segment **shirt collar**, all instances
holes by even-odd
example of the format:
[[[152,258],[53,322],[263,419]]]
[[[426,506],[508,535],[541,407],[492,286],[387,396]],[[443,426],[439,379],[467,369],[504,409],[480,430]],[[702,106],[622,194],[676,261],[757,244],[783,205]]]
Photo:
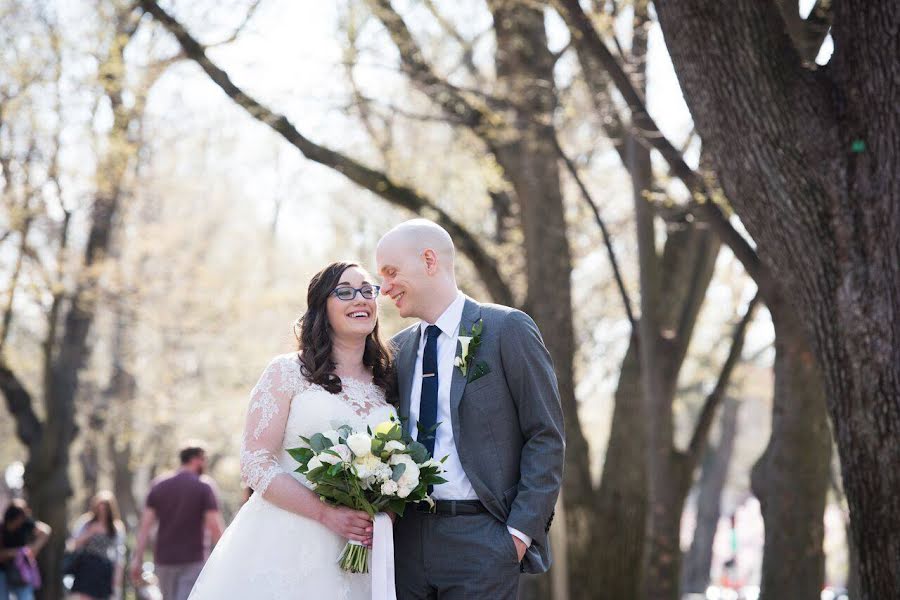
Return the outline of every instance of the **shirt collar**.
[[[458,291],[454,300],[434,323],[442,332],[452,338],[458,332],[466,300],[465,295]],[[425,330],[429,324],[424,321],[420,323],[420,335],[424,335]]]

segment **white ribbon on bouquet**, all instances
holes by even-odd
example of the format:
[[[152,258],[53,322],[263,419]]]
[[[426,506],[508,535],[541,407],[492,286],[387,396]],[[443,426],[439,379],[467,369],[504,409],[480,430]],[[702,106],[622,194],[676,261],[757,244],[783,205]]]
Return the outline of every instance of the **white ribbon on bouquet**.
[[[373,531],[373,544],[370,556],[370,564],[372,600],[396,600],[394,566],[393,522],[386,513],[380,512],[375,515]]]

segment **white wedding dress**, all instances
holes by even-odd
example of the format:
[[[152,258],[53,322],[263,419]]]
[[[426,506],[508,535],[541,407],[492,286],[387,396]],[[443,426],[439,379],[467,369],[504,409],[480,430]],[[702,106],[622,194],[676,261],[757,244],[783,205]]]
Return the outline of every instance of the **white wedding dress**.
[[[298,355],[294,353],[273,359],[252,391],[241,453],[242,478],[255,492],[238,513],[214,549],[190,595],[190,600],[286,600],[308,598],[351,600],[369,600],[371,596],[370,574],[347,574],[337,566],[338,557],[347,541],[316,521],[278,507],[269,500],[298,492],[297,483],[309,486],[303,476],[293,471],[298,465],[284,449],[301,446],[301,437],[347,425],[363,432],[368,424],[371,428],[397,414],[385,400],[383,390],[371,383],[342,379],[342,393],[333,394],[305,379],[301,373]]]

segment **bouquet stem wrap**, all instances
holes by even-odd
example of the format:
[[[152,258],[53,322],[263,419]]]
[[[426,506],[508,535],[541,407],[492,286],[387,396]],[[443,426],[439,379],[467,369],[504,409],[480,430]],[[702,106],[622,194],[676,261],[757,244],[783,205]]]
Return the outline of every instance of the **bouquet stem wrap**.
[[[382,512],[375,514],[373,530],[373,545],[371,551],[358,542],[349,541],[345,547],[339,559],[340,565],[343,570],[354,573],[367,573],[371,571],[372,600],[396,600],[394,578],[393,524],[389,516]],[[371,566],[368,564],[371,555]]]

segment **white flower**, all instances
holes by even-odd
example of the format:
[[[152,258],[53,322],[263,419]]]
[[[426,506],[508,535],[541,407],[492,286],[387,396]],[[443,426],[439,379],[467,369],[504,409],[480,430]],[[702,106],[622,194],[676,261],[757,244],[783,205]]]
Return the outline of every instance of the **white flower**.
[[[458,339],[461,346],[461,357],[464,361],[468,354],[469,345],[473,338],[470,336],[458,336]]]
[[[350,449],[347,445],[343,444],[337,444],[330,449],[338,453],[342,461],[346,463],[350,462],[352,458],[352,454]]]
[[[356,457],[363,457],[371,454],[371,445],[372,441],[370,436],[364,433],[354,433],[347,438],[347,445]]]
[[[398,484],[392,480],[389,480],[381,484],[381,493],[384,495],[393,495],[397,493],[399,488]]]
[[[390,470],[391,469],[377,457],[370,454],[369,455],[355,459],[353,464],[358,477],[363,480],[374,478],[384,469]]]
[[[341,458],[330,453],[326,452],[321,452],[317,457],[321,463],[326,464],[332,465],[341,462]]]
[[[442,467],[441,463],[433,458],[430,458],[419,466],[423,468],[428,467],[433,467],[439,469]]]
[[[454,360],[454,366],[457,367],[461,367],[463,363],[462,359],[460,356],[456,356]]]
[[[312,458],[308,463],[307,468],[309,472],[324,465],[318,455]]]
[[[403,451],[407,448],[402,442],[394,440],[390,440],[385,445],[384,450],[390,453],[398,451]]]
[[[419,482],[420,471],[418,465],[413,461],[411,457],[405,454],[396,454],[390,457],[389,463],[392,465],[397,465],[401,464],[405,465],[405,469],[397,482],[401,492],[406,488],[408,488],[406,495],[397,494],[402,498],[409,494],[409,492],[417,486]]]
[[[400,498],[405,498],[411,493],[413,488],[409,487],[399,487],[398,491],[397,492],[397,496]]]
[[[340,433],[333,429],[323,432],[322,435],[327,438],[331,441],[333,445],[339,444]]]
[[[391,467],[383,463],[381,463],[377,468],[375,474],[375,478],[381,481],[386,481],[392,479],[393,473]]]

